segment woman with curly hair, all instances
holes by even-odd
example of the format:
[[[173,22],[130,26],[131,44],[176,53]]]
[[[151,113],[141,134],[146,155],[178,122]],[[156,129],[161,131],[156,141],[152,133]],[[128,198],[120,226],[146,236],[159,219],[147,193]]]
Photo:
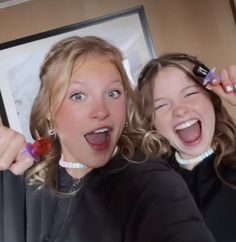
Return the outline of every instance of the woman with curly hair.
[[[181,53],[172,53],[163,55],[158,58],[152,60],[143,68],[138,81],[137,92],[141,101],[140,109],[143,111],[143,118],[135,119],[146,133],[146,139],[142,142],[142,146],[148,150],[151,155],[155,156],[161,155],[169,160],[169,164],[184,178],[203,216],[208,227],[213,234],[217,242],[234,242],[236,237],[236,189],[236,126],[232,118],[228,113],[222,103],[221,97],[225,98],[230,104],[236,106],[236,66],[232,65],[227,69],[223,69],[221,73],[216,74],[214,69],[210,70],[201,62],[196,57]]]

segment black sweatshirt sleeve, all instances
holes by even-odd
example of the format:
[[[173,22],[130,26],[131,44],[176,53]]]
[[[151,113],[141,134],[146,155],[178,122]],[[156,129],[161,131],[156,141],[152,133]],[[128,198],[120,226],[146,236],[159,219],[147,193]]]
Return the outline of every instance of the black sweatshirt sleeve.
[[[175,172],[167,167],[162,169],[157,169],[153,168],[146,170],[145,168],[138,178],[139,181],[133,182],[136,184],[145,184],[140,191],[141,191],[135,204],[133,210],[133,216],[130,222],[130,225],[134,226],[131,230],[135,230],[137,233],[126,241],[144,242],[211,242],[215,241],[204,223],[201,215],[186,185],[181,177]]]

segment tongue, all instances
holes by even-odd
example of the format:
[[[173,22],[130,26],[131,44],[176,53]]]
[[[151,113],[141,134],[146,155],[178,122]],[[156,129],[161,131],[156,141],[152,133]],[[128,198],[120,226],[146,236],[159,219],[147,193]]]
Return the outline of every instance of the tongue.
[[[198,139],[201,133],[200,125],[199,122],[194,123],[192,126],[191,126],[187,128],[180,130],[177,131],[177,133],[181,140],[185,142],[186,143],[190,143]]]
[[[108,134],[106,133],[90,133],[92,134],[88,134],[85,136],[87,141],[92,144],[95,145],[100,145],[104,144],[107,140]]]

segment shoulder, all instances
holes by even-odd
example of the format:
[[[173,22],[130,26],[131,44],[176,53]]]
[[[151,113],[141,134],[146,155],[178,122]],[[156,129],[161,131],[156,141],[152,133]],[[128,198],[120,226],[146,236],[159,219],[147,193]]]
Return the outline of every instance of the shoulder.
[[[167,241],[214,241],[203,223],[202,217],[199,212],[188,189],[186,184],[181,176],[172,169],[165,160],[155,158],[142,163],[131,163],[123,173],[123,179],[125,176],[126,183],[121,185],[122,187],[122,193],[126,200],[133,201],[134,213],[133,212],[134,224],[142,218],[141,226],[137,230],[139,239],[134,241],[155,241]],[[145,240],[147,234],[152,234],[152,240]],[[127,191],[127,193],[123,193],[123,191]],[[174,237],[170,236],[171,233]],[[142,214],[140,218],[140,213]]]
[[[177,174],[176,173],[168,164],[167,161],[157,158],[155,159],[149,159],[145,161],[131,162],[129,164],[127,168],[127,172],[129,172],[133,174],[134,176],[136,175],[151,176],[155,176],[158,174],[162,174],[165,176],[171,175],[173,173]]]
[[[101,169],[98,170],[101,172],[96,172],[96,177],[102,180],[101,185],[105,182],[113,186],[118,186],[124,190],[122,191],[127,191],[131,190],[137,194],[141,192],[145,189],[152,195],[157,194],[166,194],[165,197],[172,196],[176,197],[180,196],[184,196],[188,193],[188,189],[182,177],[169,166],[167,161],[160,158],[149,159],[143,162],[143,156],[139,154],[133,157],[132,161],[129,161],[124,158],[120,156],[114,158],[111,162]]]
[[[162,193],[168,194],[175,197],[189,195],[188,189],[186,184],[183,179],[174,169],[169,166],[167,161],[160,158],[156,158],[154,159],[150,159],[144,162],[130,162],[127,167],[124,171],[122,176],[128,178],[130,182],[129,181],[129,186],[132,186],[132,182],[136,186],[144,186],[148,189],[153,190],[151,194],[158,194]]]

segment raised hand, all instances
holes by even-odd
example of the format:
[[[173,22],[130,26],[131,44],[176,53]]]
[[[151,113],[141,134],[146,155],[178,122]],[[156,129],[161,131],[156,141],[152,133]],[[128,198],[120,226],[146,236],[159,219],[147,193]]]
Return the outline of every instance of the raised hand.
[[[9,170],[13,173],[17,175],[23,174],[28,168],[32,166],[33,162],[33,158],[26,153],[25,152],[21,152],[25,146],[25,137],[21,134],[9,128],[0,125],[0,170]]]
[[[207,85],[207,88],[212,90],[213,91],[232,105],[236,106],[236,65],[231,65],[227,68],[223,69],[219,75],[219,78],[216,78],[211,81],[212,82]]]

